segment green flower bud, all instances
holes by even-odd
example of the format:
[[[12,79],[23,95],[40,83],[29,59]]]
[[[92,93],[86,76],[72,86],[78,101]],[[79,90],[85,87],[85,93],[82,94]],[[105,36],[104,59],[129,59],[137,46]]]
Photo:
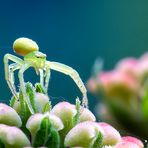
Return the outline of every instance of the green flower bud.
[[[26,126],[28,130],[29,130],[33,137],[34,137],[37,132],[40,128],[40,124],[41,124],[43,118],[46,116],[50,119],[49,120],[55,129],[59,130],[58,131],[63,129],[64,127],[63,123],[62,123],[61,119],[54,115],[48,114],[50,113],[42,114],[38,113],[33,115],[28,119]]]
[[[85,147],[89,147],[93,140],[94,139],[95,139],[99,132],[103,134],[104,133],[102,129],[97,123],[89,121],[85,121],[87,122],[83,122],[78,124],[69,131],[65,138],[65,146],[73,147],[78,146]]]
[[[64,129],[66,129],[66,131],[72,128],[73,126],[73,119],[77,112],[74,105],[71,104],[67,102],[61,102],[54,106],[50,113],[55,115],[61,119],[64,125]]]

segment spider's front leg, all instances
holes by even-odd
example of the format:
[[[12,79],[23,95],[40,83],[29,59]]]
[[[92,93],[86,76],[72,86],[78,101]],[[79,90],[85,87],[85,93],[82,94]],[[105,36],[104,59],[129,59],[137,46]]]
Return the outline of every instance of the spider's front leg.
[[[70,76],[74,81],[79,88],[83,95],[82,105],[85,107],[89,107],[88,106],[87,91],[79,75],[76,70],[75,70],[72,68],[68,66],[57,62],[53,62],[47,61],[46,63],[46,67],[50,67],[49,68],[63,73]]]
[[[15,89],[13,75],[15,74],[13,74],[15,70],[19,69],[20,67],[23,63],[23,61],[19,58],[10,54],[6,54],[4,57],[4,61],[5,73],[5,78],[10,89],[12,93],[15,97],[16,98],[18,99],[17,93]],[[16,62],[14,63],[9,65],[9,60],[13,62]]]
[[[48,88],[50,77],[51,74],[50,69],[49,67],[46,67],[45,72],[46,77],[45,78],[45,88],[47,94],[48,92]]]
[[[32,66],[28,63],[24,63],[24,64],[19,71],[18,74],[19,79],[20,83],[20,89],[22,92],[24,99],[25,102],[26,100],[26,103],[29,109],[31,114],[34,114],[34,111],[32,107],[28,96],[26,92],[26,89],[24,79],[24,72],[30,67]]]
[[[44,71],[41,69],[39,69],[40,77],[40,83],[43,87],[44,85]]]

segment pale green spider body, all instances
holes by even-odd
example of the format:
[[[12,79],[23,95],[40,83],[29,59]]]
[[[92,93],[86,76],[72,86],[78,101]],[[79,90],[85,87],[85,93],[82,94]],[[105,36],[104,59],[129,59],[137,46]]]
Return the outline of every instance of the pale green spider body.
[[[28,54],[24,57],[24,61],[30,63],[36,70],[37,71],[40,69],[44,69],[46,64],[46,54],[44,54],[38,51],[34,51]]]
[[[15,56],[10,54],[6,54],[4,57],[5,71],[5,78],[12,93],[15,97],[15,98],[19,99],[18,98],[14,82],[14,71],[19,69],[18,76],[20,84],[20,89],[22,92],[24,96],[26,102],[29,108],[31,113],[33,114],[34,112],[31,105],[28,97],[26,93],[24,78],[24,73],[29,67],[33,67],[38,75],[39,73],[40,75],[40,83],[45,87],[46,93],[48,89],[48,87],[50,76],[50,70],[52,69],[70,76],[74,81],[79,88],[83,95],[83,98],[82,103],[84,107],[87,107],[88,105],[87,96],[87,92],[85,87],[78,73],[72,68],[66,65],[56,62],[51,62],[46,60],[46,54],[42,54],[44,53],[38,51],[39,49],[37,43],[27,38],[20,38],[16,40],[13,45],[14,50],[16,53],[21,55],[24,56],[24,60],[21,59]],[[13,63],[9,65],[9,60],[13,62]]]

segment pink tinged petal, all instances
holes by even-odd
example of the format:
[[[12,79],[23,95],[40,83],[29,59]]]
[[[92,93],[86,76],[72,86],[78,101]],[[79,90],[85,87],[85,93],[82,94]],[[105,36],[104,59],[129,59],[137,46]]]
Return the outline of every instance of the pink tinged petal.
[[[26,128],[30,131],[30,133],[34,136],[39,129],[40,128],[40,124],[43,118],[43,114],[38,113],[33,115],[32,115],[28,120],[26,124]]]
[[[120,142],[122,143],[118,143],[118,144],[113,147],[115,148],[140,148],[138,145],[132,142]]]
[[[83,109],[82,110],[80,117],[80,122],[89,121],[96,121],[96,119],[94,115],[89,109],[85,108]]]
[[[102,129],[99,125],[94,122],[88,121],[84,122],[78,124],[70,130],[68,134],[66,135],[65,140],[65,146],[75,147],[77,146],[88,147],[97,134],[100,132],[103,134],[103,130]]]
[[[15,110],[7,105],[6,105],[2,103],[0,103],[0,123],[13,126],[21,127],[22,123],[21,119]]]
[[[119,132],[114,128],[110,125],[104,122],[100,122],[98,123],[104,131],[104,133],[103,138],[104,136],[103,144],[106,145],[114,145],[121,141],[121,137]]]
[[[144,146],[141,140],[138,139],[134,137],[128,136],[124,136],[126,137],[122,137],[122,142],[131,142],[136,144],[140,147],[138,148],[143,148]]]
[[[55,128],[59,131],[63,129],[64,127],[62,120],[58,117],[54,115],[50,114],[49,115],[49,119],[51,123],[54,127]]]
[[[28,139],[24,133],[18,128],[13,126],[12,128],[12,126],[8,126],[3,124],[0,124],[0,139],[2,142],[3,143],[9,147],[14,147],[21,148],[26,146],[30,146],[30,143]]]

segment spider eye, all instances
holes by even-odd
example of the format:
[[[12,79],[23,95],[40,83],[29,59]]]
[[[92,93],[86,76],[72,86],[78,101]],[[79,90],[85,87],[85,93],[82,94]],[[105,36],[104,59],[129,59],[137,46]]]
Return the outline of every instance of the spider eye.
[[[39,52],[35,54],[35,57],[38,58],[45,58],[47,56],[44,54]]]

